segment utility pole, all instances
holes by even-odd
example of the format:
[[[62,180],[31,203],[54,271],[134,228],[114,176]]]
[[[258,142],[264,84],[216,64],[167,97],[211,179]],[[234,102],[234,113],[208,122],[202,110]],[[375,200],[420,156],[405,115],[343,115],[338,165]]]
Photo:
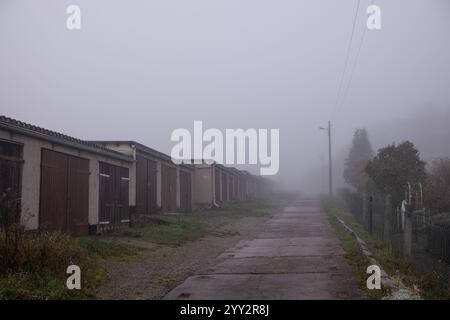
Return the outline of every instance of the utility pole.
[[[326,128],[320,127],[321,130],[326,130],[328,135],[329,151],[329,196],[331,197],[333,196],[332,177],[332,166],[331,141],[331,121],[328,121],[328,127]]]
[[[325,156],[323,152],[322,151],[321,158],[321,192],[325,193],[326,189],[325,176]]]
[[[331,198],[333,196],[332,179],[332,166],[331,141],[331,121],[328,121],[328,128],[329,146],[329,194]]]

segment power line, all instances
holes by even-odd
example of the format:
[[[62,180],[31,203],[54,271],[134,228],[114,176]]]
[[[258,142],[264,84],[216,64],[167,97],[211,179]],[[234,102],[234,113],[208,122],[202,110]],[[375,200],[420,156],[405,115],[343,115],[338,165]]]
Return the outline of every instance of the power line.
[[[336,113],[343,105],[347,97],[349,89],[351,86],[352,81],[359,57],[361,50],[361,49],[363,45],[367,27],[364,27],[357,51],[350,73],[350,75],[348,83],[344,91],[344,95],[342,97],[341,103],[337,105],[337,108]],[[372,0],[371,2],[372,6],[375,0]]]
[[[337,108],[342,88],[346,71],[347,69],[350,54],[350,50],[352,45],[354,34],[356,23],[357,17],[359,10],[361,0],[358,0],[357,4],[353,21],[352,29],[351,34],[347,48],[346,55],[343,72],[342,72],[340,80],[339,87],[334,107],[335,110]]]
[[[366,28],[364,28],[359,44],[359,46],[351,69],[348,83],[344,91],[344,93],[342,97],[341,103],[337,105],[337,108],[336,113],[342,107],[345,101],[348,94],[349,89],[351,85],[353,77],[357,64],[358,60],[361,50],[363,44],[366,31]]]

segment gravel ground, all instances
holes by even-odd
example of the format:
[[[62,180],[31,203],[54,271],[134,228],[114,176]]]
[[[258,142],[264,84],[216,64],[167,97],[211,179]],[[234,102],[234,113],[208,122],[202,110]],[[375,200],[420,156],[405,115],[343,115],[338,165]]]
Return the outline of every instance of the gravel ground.
[[[250,239],[259,231],[263,223],[271,216],[267,215],[262,217],[247,217],[237,220],[226,228],[238,231],[238,236],[213,237],[209,236],[197,241],[185,244],[179,247],[172,247],[159,245],[140,239],[123,237],[118,240],[134,245],[145,248],[139,258],[130,262],[108,262],[107,267],[109,280],[107,284],[99,288],[96,293],[96,299],[110,299],[114,300],[123,299],[139,300],[144,299],[160,299],[168,292],[197,271],[216,264],[220,261],[218,256],[227,249],[233,246],[241,240]]]

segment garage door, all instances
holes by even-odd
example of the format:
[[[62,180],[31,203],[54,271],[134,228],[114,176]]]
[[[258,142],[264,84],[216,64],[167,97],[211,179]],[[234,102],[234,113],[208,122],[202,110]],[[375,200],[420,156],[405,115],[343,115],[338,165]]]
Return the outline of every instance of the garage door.
[[[241,178],[240,181],[240,196],[241,200],[246,200],[246,189],[245,178]]]
[[[234,200],[234,180],[233,176],[229,175],[228,177],[229,187],[229,193],[228,198],[230,201]]]
[[[136,213],[141,214],[157,213],[157,204],[156,200],[157,192],[156,185],[157,181],[156,166],[156,162],[137,155],[136,174],[137,179],[136,186]]]
[[[215,171],[214,177],[215,181],[214,180],[215,187],[214,185],[215,191],[215,202],[218,203],[219,203],[221,199],[220,186],[220,173],[219,169],[216,168],[214,169]]]
[[[176,201],[177,194],[176,183],[176,169],[162,164],[162,184],[161,205],[161,209],[165,212],[173,212],[177,210]]]
[[[42,149],[41,175],[40,208],[39,220],[41,230],[54,231],[66,232],[72,234],[84,234],[88,232],[89,188],[89,160],[49,150]]]
[[[23,156],[23,145],[12,142],[0,140],[0,194],[5,194],[6,196],[2,201],[1,206],[7,209],[9,214],[7,215],[8,221],[4,221],[8,224],[15,223],[20,221],[20,208],[21,188]]]
[[[191,176],[190,172],[180,171],[180,210],[183,212],[188,213],[192,211],[191,185]]]
[[[222,201],[228,201],[228,187],[227,176],[223,171],[221,175],[222,187]]]
[[[239,180],[238,176],[235,176],[234,179],[234,198],[235,200],[239,200],[240,195],[239,184]]]
[[[117,166],[106,163],[100,162],[100,172],[99,209],[99,225],[108,226],[112,228],[124,225],[129,225],[130,220],[129,209],[129,169],[124,167]]]

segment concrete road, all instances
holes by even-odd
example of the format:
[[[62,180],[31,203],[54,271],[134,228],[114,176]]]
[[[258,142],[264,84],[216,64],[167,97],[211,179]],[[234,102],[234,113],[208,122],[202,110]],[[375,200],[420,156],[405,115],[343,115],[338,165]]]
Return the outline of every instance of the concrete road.
[[[263,231],[257,238],[247,241],[242,241],[236,246],[222,254],[220,263],[213,267],[188,278],[184,282],[168,293],[164,299],[210,299],[217,300],[240,299],[246,300],[259,299],[360,299],[364,296],[357,287],[349,266],[344,258],[344,252],[328,220],[327,216],[320,207],[318,202],[310,200],[292,203],[266,222]]]

